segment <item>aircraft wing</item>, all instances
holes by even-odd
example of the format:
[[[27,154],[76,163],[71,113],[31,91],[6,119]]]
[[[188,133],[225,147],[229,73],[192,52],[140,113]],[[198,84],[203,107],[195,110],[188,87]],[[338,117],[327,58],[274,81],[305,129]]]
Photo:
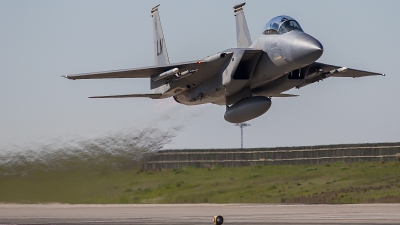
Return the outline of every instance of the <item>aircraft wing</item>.
[[[93,96],[88,98],[124,98],[141,97],[145,97],[154,99],[158,99],[162,94],[155,93],[153,94],[134,94],[120,95],[104,96]]]
[[[347,68],[347,71],[345,72],[334,74],[330,75],[333,77],[351,77],[356,78],[360,77],[378,75],[382,75],[384,76],[385,74],[373,72],[371,72],[359,70]],[[326,64],[322,63],[316,62],[312,64],[309,70],[317,70],[321,69],[325,71],[326,72],[341,68],[342,67],[331,65]]]
[[[176,75],[175,80],[183,80],[184,86],[194,84],[198,84],[208,79],[220,70],[227,61],[229,61],[233,54],[233,52],[226,52],[222,53],[218,53],[198,61],[191,61],[179,63],[131,69],[100,72],[79,74],[63,76],[68,79],[74,80],[83,79],[96,79],[119,78],[150,78],[150,85],[151,89],[154,89],[168,83],[168,80]]]
[[[356,78],[361,77],[378,75],[385,76],[385,74],[381,73],[372,72],[359,70],[331,65],[317,62],[315,62],[308,67],[308,71],[305,78],[304,83],[301,84],[296,87],[300,88],[308,85],[312,83],[320,81],[330,77],[349,77]]]
[[[171,69],[176,68],[180,70],[188,70],[198,65],[199,61],[190,61],[188,62],[178,63],[159,66],[144,67],[132,69],[120,70],[107,71],[103,72],[87,73],[62,76],[68,79],[74,80],[81,79],[96,79],[119,78],[150,78],[160,74]]]

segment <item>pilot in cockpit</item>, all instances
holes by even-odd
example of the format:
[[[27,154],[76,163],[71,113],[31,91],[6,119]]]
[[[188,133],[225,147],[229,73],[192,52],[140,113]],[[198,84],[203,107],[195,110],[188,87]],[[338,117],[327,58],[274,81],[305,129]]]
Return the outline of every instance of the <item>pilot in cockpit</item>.
[[[277,16],[269,21],[264,28],[264,30],[263,34],[267,35],[274,34],[281,34],[289,32],[293,30],[298,30],[303,31],[300,25],[297,21],[292,18],[288,16]]]

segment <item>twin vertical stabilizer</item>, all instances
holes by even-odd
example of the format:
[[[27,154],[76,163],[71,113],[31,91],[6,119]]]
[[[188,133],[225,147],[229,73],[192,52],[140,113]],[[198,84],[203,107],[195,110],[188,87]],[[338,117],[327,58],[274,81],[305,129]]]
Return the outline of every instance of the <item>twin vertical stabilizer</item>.
[[[237,43],[237,47],[240,48],[247,48],[251,46],[252,42],[247,24],[245,17],[244,12],[242,7],[247,3],[244,2],[239,4],[238,4],[233,7],[236,19],[236,23]]]
[[[153,28],[154,48],[154,61],[156,66],[158,66],[170,64],[167,51],[166,45],[162,28],[158,10],[159,5],[156,6],[151,9],[151,12],[153,20]]]

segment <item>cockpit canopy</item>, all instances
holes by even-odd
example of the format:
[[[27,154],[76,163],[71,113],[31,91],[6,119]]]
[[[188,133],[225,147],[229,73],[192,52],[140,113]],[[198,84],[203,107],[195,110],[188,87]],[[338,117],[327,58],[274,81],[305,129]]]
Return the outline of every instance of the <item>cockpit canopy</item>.
[[[291,17],[282,15],[283,16],[278,16],[272,19],[265,25],[264,29],[263,34],[267,35],[274,34],[281,34],[286,33],[293,30],[298,30],[303,31],[299,23]]]

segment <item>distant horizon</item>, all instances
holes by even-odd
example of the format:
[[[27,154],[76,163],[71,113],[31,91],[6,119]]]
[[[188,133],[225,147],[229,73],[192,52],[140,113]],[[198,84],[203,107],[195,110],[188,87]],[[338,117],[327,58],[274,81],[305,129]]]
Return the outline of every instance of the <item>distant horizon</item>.
[[[355,143],[335,144],[331,144],[317,145],[313,145],[293,146],[286,146],[266,147],[254,147],[248,148],[244,147],[243,150],[250,149],[279,149],[294,148],[313,147],[335,146],[342,147],[348,146],[349,147],[353,147],[351,146],[358,147],[364,147],[367,145],[376,145],[383,144],[383,146],[387,145],[391,146],[391,144],[399,144],[399,148],[400,146],[400,141],[398,142],[387,142],[367,143]],[[209,148],[189,149],[162,149],[158,151],[180,150],[208,150],[206,149],[215,150],[236,149],[242,149],[239,147],[237,148],[234,147],[230,148]]]

